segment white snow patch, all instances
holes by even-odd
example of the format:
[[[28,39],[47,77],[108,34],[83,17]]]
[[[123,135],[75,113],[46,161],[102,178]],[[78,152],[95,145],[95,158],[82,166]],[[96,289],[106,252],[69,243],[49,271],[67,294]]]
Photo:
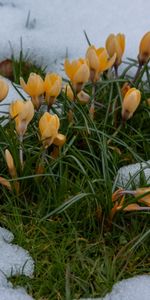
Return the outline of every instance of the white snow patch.
[[[116,186],[125,188],[132,189],[132,185],[133,186],[139,187],[142,176],[143,176],[147,184],[150,184],[150,159],[149,161],[133,164],[132,164],[125,166],[122,167],[118,170],[117,175],[115,180],[115,184]]]
[[[99,300],[149,300],[150,298],[150,276],[148,275],[143,275],[141,276],[136,276],[132,278],[123,280],[114,285],[111,293],[107,294],[104,298],[89,298],[83,299],[82,297],[82,300],[94,300],[92,299]]]
[[[25,275],[31,277],[33,276],[34,266],[34,262],[33,260],[27,251],[20,247],[16,245],[11,244],[12,240],[13,242],[14,237],[12,233],[6,229],[0,227],[0,300],[33,300],[33,298],[28,295],[25,290],[25,289],[20,287],[14,288],[13,287],[11,283],[7,281],[7,278],[9,278],[12,276]]]

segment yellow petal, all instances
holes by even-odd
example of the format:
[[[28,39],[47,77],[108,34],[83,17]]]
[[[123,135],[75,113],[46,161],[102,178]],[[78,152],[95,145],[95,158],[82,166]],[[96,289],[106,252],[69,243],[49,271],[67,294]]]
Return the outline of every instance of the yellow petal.
[[[58,133],[53,142],[56,146],[63,146],[66,141],[66,136],[62,134]]]
[[[4,100],[6,97],[8,93],[9,89],[9,87],[7,83],[2,79],[0,79],[0,101]]]
[[[139,54],[138,56],[140,64],[142,65],[146,63],[150,57],[150,32],[147,32],[142,38],[140,42],[139,49]]]
[[[129,89],[127,93],[126,92],[125,96],[123,100],[122,109],[122,118],[125,120],[130,119],[137,108],[139,106],[141,98],[141,94],[140,91],[135,88],[130,88],[132,89]]]

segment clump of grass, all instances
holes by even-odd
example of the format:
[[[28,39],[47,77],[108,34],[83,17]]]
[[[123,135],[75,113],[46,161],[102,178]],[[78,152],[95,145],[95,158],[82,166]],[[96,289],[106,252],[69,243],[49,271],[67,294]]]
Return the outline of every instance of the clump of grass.
[[[136,76],[129,76],[133,68],[138,68],[138,61],[129,59],[125,62],[124,70],[120,76],[116,77],[113,71],[105,72],[101,75],[101,79],[94,82],[86,82],[82,91],[89,96],[89,101],[83,104],[77,90],[78,86],[69,81],[73,100],[70,102],[66,86],[59,94],[56,99],[47,98],[49,102],[45,102],[46,90],[42,99],[38,94],[40,104],[24,135],[21,146],[23,160],[20,164],[20,142],[15,123],[19,113],[4,126],[0,126],[1,153],[0,162],[1,174],[11,185],[11,191],[1,184],[0,207],[1,225],[6,227],[14,233],[17,243],[30,251],[36,265],[35,278],[31,280],[23,277],[13,279],[16,285],[21,284],[27,286],[30,293],[37,299],[78,299],[82,297],[93,297],[104,296],[118,280],[139,274],[148,273],[150,265],[148,254],[149,244],[149,212],[124,212],[122,208],[111,220],[110,215],[113,206],[112,199],[112,194],[115,190],[114,181],[117,171],[123,165],[148,159],[150,155],[149,144],[149,106],[146,99],[150,97],[149,84],[149,67],[147,62]],[[49,143],[49,136],[44,141],[38,128],[40,119],[46,109],[51,114],[56,114],[60,121],[60,133],[67,137],[64,144],[53,156],[57,143]],[[125,82],[141,91],[141,102],[133,117],[123,123],[121,114],[123,97],[122,88]],[[5,159],[4,152],[7,148],[12,155],[17,173],[16,177],[12,178]],[[20,75],[24,77],[19,68],[14,64],[16,82],[18,82]],[[19,182],[19,189],[15,189],[15,182]],[[146,182],[142,181],[140,185],[146,187]],[[129,203],[134,200],[129,194]],[[28,79],[28,71],[25,75]]]

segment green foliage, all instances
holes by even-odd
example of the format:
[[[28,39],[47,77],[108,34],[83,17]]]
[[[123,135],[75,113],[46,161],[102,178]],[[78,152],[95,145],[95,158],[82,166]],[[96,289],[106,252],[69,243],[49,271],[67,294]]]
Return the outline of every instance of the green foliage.
[[[105,295],[111,288],[114,283],[121,279],[138,274],[149,272],[150,263],[148,258],[149,248],[149,212],[132,212],[128,213],[122,212],[118,213],[112,223],[110,223],[110,213],[112,206],[112,192],[115,188],[113,184],[117,171],[123,165],[140,161],[147,160],[150,156],[149,120],[150,108],[145,101],[150,95],[149,70],[147,65],[133,85],[142,91],[142,102],[133,117],[123,126],[121,116],[121,105],[122,101],[121,88],[126,80],[133,81],[127,74],[128,70],[136,66],[137,62],[129,60],[120,78],[115,78],[106,73],[96,85],[95,98],[95,111],[94,120],[89,115],[89,103],[84,106],[77,102],[73,104],[68,99],[65,93],[61,93],[52,111],[58,114],[61,120],[60,132],[67,136],[67,141],[61,149],[58,157],[54,159],[51,155],[52,147],[45,151],[43,156],[43,147],[39,138],[38,123],[42,111],[37,113],[29,126],[24,138],[23,144],[24,166],[22,170],[19,159],[19,142],[15,130],[14,119],[0,128],[1,151],[0,162],[0,175],[9,180],[13,188],[16,181],[21,185],[18,194],[14,188],[11,192],[1,185],[0,206],[1,225],[5,226],[14,233],[18,244],[29,250],[36,263],[35,277],[32,281],[25,278],[13,279],[16,284],[25,282],[30,292],[37,299],[76,299],[89,296],[93,297]],[[4,149],[9,149],[14,159],[18,177],[11,180],[4,157]],[[24,76],[19,65],[14,62],[14,72],[17,83],[20,75]],[[92,101],[92,85],[88,84],[84,90],[90,94]],[[71,109],[73,113],[73,122],[68,122],[68,114]],[[41,173],[37,172],[38,166],[42,164],[44,169]]]

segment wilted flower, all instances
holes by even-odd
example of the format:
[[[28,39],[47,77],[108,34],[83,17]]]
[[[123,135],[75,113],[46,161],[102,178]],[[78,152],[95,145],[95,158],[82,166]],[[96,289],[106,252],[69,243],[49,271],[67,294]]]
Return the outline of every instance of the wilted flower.
[[[49,147],[51,144],[55,144],[57,146],[61,146],[65,143],[66,139],[66,137],[62,134],[58,133],[59,128],[60,126],[60,122],[58,117],[56,114],[52,115],[50,113],[46,112],[45,112],[39,121],[39,127],[41,138],[42,141],[45,148]]]
[[[105,48],[100,48],[96,49],[95,46],[91,46],[87,49],[86,56],[86,57],[89,63],[90,71],[90,77],[91,81],[95,82],[96,81],[99,79],[99,75],[106,70],[107,70],[112,67],[114,63],[116,58],[116,54],[115,53],[111,59],[109,59],[108,54]]]
[[[44,93],[44,83],[42,78],[38,74],[34,73],[30,73],[30,75],[26,84],[24,80],[21,76],[20,80],[20,84],[25,92],[31,96],[31,99],[35,108],[36,109],[38,110],[41,104],[41,101],[39,97]]]
[[[123,98],[122,109],[122,117],[123,121],[125,121],[131,118],[133,114],[139,105],[140,103],[141,98],[141,94],[139,90],[135,88],[130,88],[126,94],[125,95],[124,100]]]
[[[4,100],[6,97],[8,93],[9,89],[9,87],[7,83],[2,79],[0,79],[0,101]]]
[[[46,94],[45,93],[45,98],[48,105],[49,108],[55,101],[58,95],[60,94],[62,85],[62,80],[61,76],[58,75],[54,73],[48,73],[45,78],[44,83],[44,90]]]
[[[69,62],[69,61],[67,58],[64,63],[64,68],[67,75],[70,79],[72,83],[73,87],[75,91],[76,92],[80,92],[82,88],[84,83],[86,83],[89,79],[90,73],[88,63],[86,59],[84,59],[80,58],[80,59]]]
[[[122,61],[122,57],[125,49],[125,35],[120,33],[116,35],[112,34],[109,35],[106,41],[106,48],[109,55],[111,58],[116,52],[116,57],[114,65],[117,66],[119,66],[120,65]]]
[[[121,90],[122,97],[126,96],[125,95],[131,87],[129,83],[127,82],[125,82],[122,87]]]
[[[77,95],[77,100],[82,104],[87,104],[89,102],[90,98],[90,97],[86,92],[82,91],[80,91]]]
[[[10,104],[10,108],[9,110],[11,118],[15,119],[16,126],[16,130],[19,136],[23,136],[26,130],[29,123],[32,119],[34,115],[34,108],[32,103],[30,100],[26,101],[20,100],[16,100]]]
[[[138,58],[140,66],[141,65],[146,64],[150,57],[150,32],[147,32],[142,38],[140,42],[139,49],[139,53]]]

